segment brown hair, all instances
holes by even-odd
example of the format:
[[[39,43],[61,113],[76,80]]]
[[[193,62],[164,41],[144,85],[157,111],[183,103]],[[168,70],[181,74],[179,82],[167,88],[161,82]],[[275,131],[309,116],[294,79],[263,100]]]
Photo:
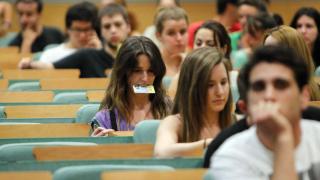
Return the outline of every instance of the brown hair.
[[[112,109],[117,108],[121,117],[125,118],[129,123],[132,116],[130,106],[133,102],[130,102],[130,96],[131,88],[128,83],[128,79],[131,73],[137,65],[138,61],[137,59],[139,55],[143,54],[148,56],[150,61],[150,65],[155,77],[153,84],[156,93],[149,95],[149,99],[151,103],[151,110],[154,118],[159,119],[163,118],[167,115],[169,111],[171,106],[171,102],[166,94],[165,90],[162,85],[162,79],[165,74],[166,69],[161,56],[159,50],[155,44],[149,39],[145,37],[141,36],[134,36],[126,39],[120,49],[116,58],[114,66],[112,72],[110,82],[108,86],[106,91],[106,95],[100,105],[100,109]]]
[[[217,65],[221,63],[225,60],[224,56],[217,48],[207,47],[203,47],[205,48],[200,48],[193,51],[187,56],[182,65],[178,83],[177,92],[174,101],[174,105],[173,109],[172,114],[180,114],[183,125],[179,141],[186,142],[190,142],[194,141],[199,140],[201,131],[205,127],[204,120],[204,116],[206,109],[208,83],[210,79],[210,75],[213,68]],[[223,110],[219,114],[219,118],[218,122],[221,129],[225,128],[231,125],[232,121],[232,98],[231,91],[229,85],[229,96],[226,104]],[[228,79],[229,83],[229,74],[227,73]],[[224,64],[227,71],[226,65]]]

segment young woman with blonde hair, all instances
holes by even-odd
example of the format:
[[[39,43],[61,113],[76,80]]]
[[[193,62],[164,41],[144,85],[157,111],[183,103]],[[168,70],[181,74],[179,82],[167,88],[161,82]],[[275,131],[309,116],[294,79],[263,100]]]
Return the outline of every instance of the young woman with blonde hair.
[[[184,54],[186,50],[187,43],[188,37],[187,30],[189,21],[188,20],[187,13],[182,8],[178,7],[170,7],[168,8],[163,8],[159,10],[156,16],[155,21],[156,31],[156,35],[161,44],[161,53],[165,64],[167,69],[166,77],[172,77],[176,75],[180,71],[180,67],[184,58]]]
[[[319,85],[315,82],[314,77],[315,68],[312,57],[311,52],[304,40],[302,35],[298,31],[291,27],[284,25],[282,25],[274,28],[268,31],[265,37],[264,41],[264,45],[280,44],[291,48],[295,49],[296,53],[303,59],[307,65],[308,70],[311,74],[309,82],[310,93],[311,101],[319,101],[320,99],[320,89]]]

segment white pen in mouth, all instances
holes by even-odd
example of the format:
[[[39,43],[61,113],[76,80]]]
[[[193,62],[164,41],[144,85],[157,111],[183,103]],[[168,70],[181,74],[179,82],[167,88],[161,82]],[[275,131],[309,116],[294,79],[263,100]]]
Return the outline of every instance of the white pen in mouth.
[[[155,93],[154,86],[152,85],[144,85],[140,84],[138,85],[133,85],[134,94],[135,93],[142,93],[149,94],[153,94]]]

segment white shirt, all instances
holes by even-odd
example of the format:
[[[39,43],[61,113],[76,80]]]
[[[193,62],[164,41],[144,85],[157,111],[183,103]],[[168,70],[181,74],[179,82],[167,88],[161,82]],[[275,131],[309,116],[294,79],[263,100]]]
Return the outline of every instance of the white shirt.
[[[59,60],[72,54],[78,50],[74,48],[68,48],[64,42],[56,47],[46,50],[43,52],[40,58],[40,61],[45,62],[53,63]]]
[[[273,173],[273,153],[264,146],[259,140],[256,134],[256,127],[252,127],[248,130],[240,133],[233,136],[222,145],[211,158],[211,166],[207,178],[211,178],[217,180],[221,179],[225,180],[230,179],[238,179],[236,180],[246,179],[265,180],[270,179]],[[300,180],[313,180],[320,179],[320,122],[309,120],[301,120],[301,132],[302,130],[301,141],[295,151],[295,166]]]

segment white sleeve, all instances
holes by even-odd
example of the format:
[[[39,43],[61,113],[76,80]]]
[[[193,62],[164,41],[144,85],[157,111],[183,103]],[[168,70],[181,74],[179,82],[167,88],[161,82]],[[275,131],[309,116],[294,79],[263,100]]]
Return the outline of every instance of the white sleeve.
[[[52,63],[54,60],[55,55],[54,57],[51,52],[53,51],[49,49],[49,50],[44,51],[40,57],[39,61],[43,62],[47,62]]]
[[[266,180],[270,178],[261,175],[253,169],[247,161],[242,160],[231,154],[223,153],[219,153],[211,157],[211,165],[209,170],[206,176],[206,179],[223,180],[231,180],[235,179],[240,180]]]

